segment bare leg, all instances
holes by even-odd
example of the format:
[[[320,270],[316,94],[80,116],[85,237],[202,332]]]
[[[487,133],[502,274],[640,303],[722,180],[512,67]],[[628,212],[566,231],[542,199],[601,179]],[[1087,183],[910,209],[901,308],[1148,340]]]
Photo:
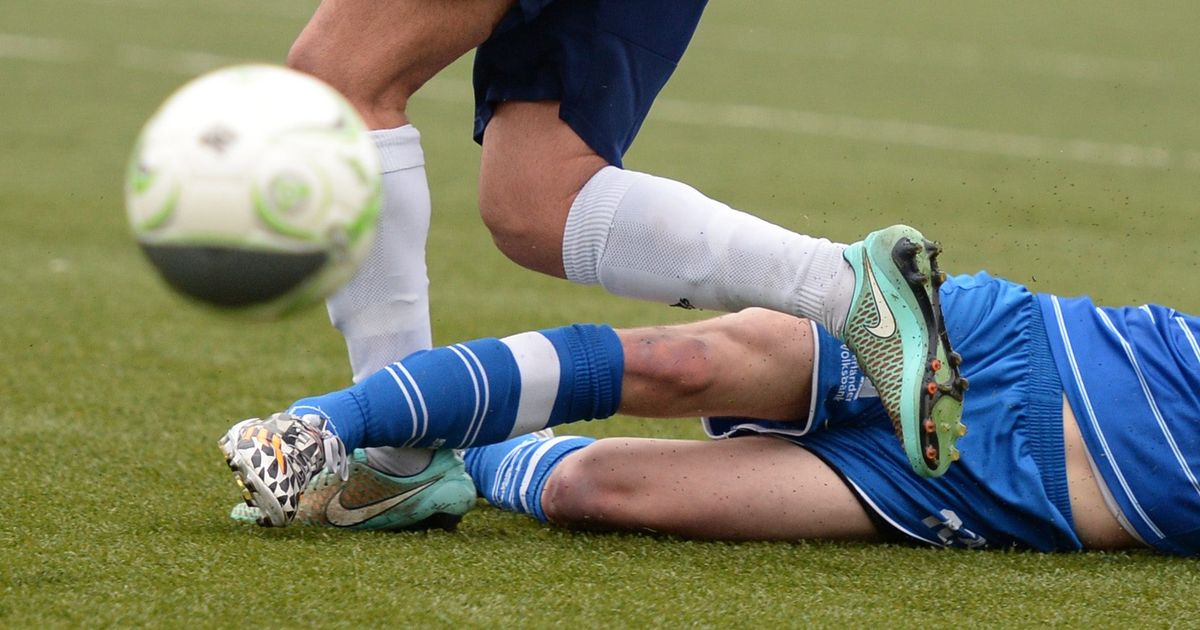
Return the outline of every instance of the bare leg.
[[[789,442],[767,437],[751,437],[711,442],[625,438],[603,439],[568,456],[552,473],[542,495],[542,506],[550,522],[564,526],[595,529],[646,530],[693,538],[731,540],[796,540],[800,539],[877,540],[881,535],[849,488],[830,467],[809,452]]]
[[[626,354],[620,413],[645,417],[688,417],[702,415],[738,415],[777,420],[801,419],[809,407],[813,358],[812,328],[810,322],[764,309],[748,309],[742,312],[684,325],[618,331]]]
[[[853,493],[830,467],[806,450],[783,440],[753,437],[711,442],[622,438],[602,440],[570,455],[553,471],[542,494],[542,506],[552,523],[574,527],[649,530],[695,538],[737,540],[790,540],[810,538],[874,540],[880,535]],[[626,359],[621,411],[649,417],[736,414],[782,420],[793,419],[809,409],[813,347],[809,322],[763,309],[752,309],[686,325],[620,331]]]
[[[287,60],[290,66],[318,77],[334,86],[352,102],[372,129],[397,127],[408,122],[406,110],[409,97],[446,66],[484,41],[492,32],[505,12],[512,6],[514,0],[450,0],[434,3],[417,0],[324,0],[291,49]]]

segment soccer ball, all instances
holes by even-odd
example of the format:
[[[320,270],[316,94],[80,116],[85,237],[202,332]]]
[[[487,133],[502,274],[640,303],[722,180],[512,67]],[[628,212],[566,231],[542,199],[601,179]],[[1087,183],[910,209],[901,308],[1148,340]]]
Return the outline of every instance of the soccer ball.
[[[292,313],[329,295],[350,279],[371,246],[381,201],[379,156],[364,125],[349,103],[332,88],[310,76],[281,67],[266,65],[243,65],[216,70],[186,84],[166,100],[141,131],[128,167],[125,186],[128,219],[142,251],[170,286],[184,294],[218,307],[268,317]]]

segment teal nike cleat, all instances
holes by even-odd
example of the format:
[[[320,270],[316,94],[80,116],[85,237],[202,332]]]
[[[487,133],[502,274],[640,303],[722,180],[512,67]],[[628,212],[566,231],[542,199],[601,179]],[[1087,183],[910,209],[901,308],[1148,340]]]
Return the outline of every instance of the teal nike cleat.
[[[850,245],[843,255],[855,272],[856,286],[847,321],[841,335],[878,391],[915,473],[932,478],[942,475],[959,456],[955,443],[967,430],[961,421],[963,397],[969,383],[960,374],[961,357],[952,350],[943,322],[938,291],[945,278],[935,262],[941,247],[910,226],[897,225],[871,233],[862,241]]]
[[[452,530],[475,503],[476,493],[474,484],[465,471],[461,456],[449,449],[436,451],[427,469],[414,475],[405,477],[394,476],[369,467],[364,450],[358,449],[350,457],[348,478],[343,482],[335,473],[323,472],[314,477],[300,497],[296,522],[303,525],[379,531],[411,531],[433,529]],[[258,509],[246,504],[234,505],[230,519],[251,523],[260,522],[261,514]]]

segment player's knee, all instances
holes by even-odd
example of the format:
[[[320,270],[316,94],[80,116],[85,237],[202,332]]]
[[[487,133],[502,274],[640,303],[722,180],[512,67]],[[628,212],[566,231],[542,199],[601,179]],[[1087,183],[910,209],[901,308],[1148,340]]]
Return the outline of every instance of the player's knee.
[[[598,440],[560,463],[548,480],[542,492],[542,509],[551,522],[562,526],[601,528],[620,521],[632,498],[630,485],[622,481],[625,466],[620,463],[624,455],[621,438]]]
[[[625,369],[628,376],[644,383],[653,383],[653,389],[664,397],[684,398],[698,394],[711,387],[717,378],[717,371],[709,345],[703,337],[683,334],[665,328],[661,336],[650,335],[632,340],[625,346]]]
[[[489,231],[496,246],[504,255],[520,265],[536,269],[536,257],[532,255],[537,250],[552,246],[561,246],[561,241],[554,243],[545,242],[554,240],[550,234],[546,234],[545,226],[539,224],[536,218],[540,214],[534,207],[539,201],[531,196],[524,196],[515,191],[482,178],[480,189],[479,208],[482,221]],[[516,182],[508,182],[508,187],[516,186]]]
[[[498,249],[509,258],[522,266],[548,274],[561,276],[562,235],[573,194],[559,193],[550,173],[535,175],[518,168],[509,171],[507,176],[500,176],[485,169],[481,175],[479,200],[481,217]]]
[[[558,102],[550,101],[513,101],[500,104],[485,133],[480,175],[480,209],[482,218],[497,246],[504,254],[521,265],[553,275],[562,275],[562,238],[567,218],[576,196],[593,175],[607,165],[559,116]]]

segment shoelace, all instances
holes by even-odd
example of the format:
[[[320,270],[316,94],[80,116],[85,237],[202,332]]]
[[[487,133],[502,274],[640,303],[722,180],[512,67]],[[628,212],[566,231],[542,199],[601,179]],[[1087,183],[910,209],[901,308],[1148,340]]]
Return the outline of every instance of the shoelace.
[[[321,443],[325,469],[338,475],[340,479],[344,481],[348,479],[349,469],[349,461],[344,444],[340,438],[327,429],[327,421],[319,415],[313,414],[306,414],[300,418],[303,423],[313,429]]]

